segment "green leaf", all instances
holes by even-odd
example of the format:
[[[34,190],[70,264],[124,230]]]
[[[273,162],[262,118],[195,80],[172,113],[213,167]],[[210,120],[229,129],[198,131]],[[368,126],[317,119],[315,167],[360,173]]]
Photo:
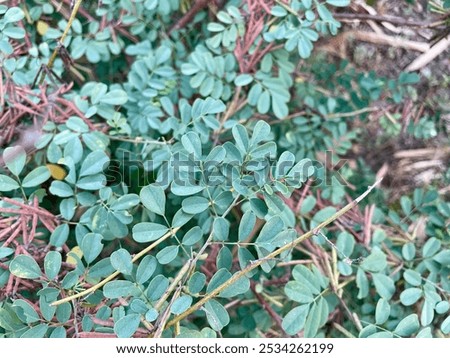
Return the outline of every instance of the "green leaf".
[[[283,7],[278,5],[276,5],[271,8],[271,14],[274,16],[279,17],[283,17],[287,15],[288,14],[287,10]]]
[[[297,281],[289,281],[286,285],[284,289],[285,292],[288,297],[292,300],[296,302],[303,303],[311,303],[314,299],[314,298],[310,289],[305,285]]]
[[[58,274],[60,270],[62,262],[62,257],[60,253],[56,251],[49,251],[45,257],[44,262],[44,270],[46,275],[48,279],[53,280]]]
[[[387,265],[387,261],[386,256],[379,248],[375,247],[372,252],[369,256],[365,258],[361,265],[360,265],[363,270],[371,272],[379,272],[385,269]]]
[[[306,266],[302,265],[296,265],[293,270],[292,274],[295,280],[301,283],[305,286],[310,290],[312,294],[317,295],[321,292],[321,285],[317,278]]]
[[[207,27],[208,31],[215,32],[221,32],[226,29],[225,26],[219,23],[212,22],[207,25]]]
[[[25,149],[21,146],[17,146],[13,147],[9,147],[4,150],[3,155],[3,159],[6,166],[15,176],[19,176],[23,169],[25,165],[26,161],[26,154]]]
[[[185,213],[182,209],[179,209],[175,214],[173,217],[172,222],[172,227],[180,227],[186,224],[193,216],[194,215],[190,214]]]
[[[79,275],[76,271],[72,271],[65,275],[61,285],[63,289],[70,289],[72,288],[79,283]]]
[[[307,338],[314,338],[316,335],[320,326],[319,314],[320,314],[319,306],[314,302],[311,308],[305,323],[304,333],[304,337]]]
[[[96,150],[91,153],[84,159],[79,173],[80,177],[97,174],[102,173],[106,169],[106,165],[109,161],[109,157],[105,153],[104,151],[100,150]]]
[[[285,226],[284,222],[283,221],[280,217],[281,216],[273,216],[273,217],[269,219],[263,227],[255,241],[256,243],[261,244],[265,243],[270,244],[273,240],[280,232],[284,230]]]
[[[231,298],[239,295],[244,294],[250,289],[250,281],[247,277],[243,276],[223,290],[219,295],[221,297],[227,298]],[[236,272],[233,276],[237,276]]]
[[[135,333],[139,326],[140,322],[140,315],[138,314],[129,314],[119,319],[114,325],[114,331],[118,338],[130,338]]]
[[[333,17],[330,11],[322,4],[317,4],[317,6],[316,8],[321,19],[325,21],[332,21],[333,19]]]
[[[143,314],[144,314],[148,311],[148,307],[146,303],[143,300],[136,298],[131,301],[130,306],[131,310],[136,313]]]
[[[386,300],[382,298],[380,299],[379,299],[376,307],[375,320],[377,325],[383,325],[388,319],[390,315],[391,309],[391,308],[387,300]]]
[[[102,242],[103,237],[101,234],[89,233],[84,236],[81,242],[80,249],[81,247],[85,261],[89,264],[95,260],[100,254],[104,246]]]
[[[54,288],[46,287],[48,288],[43,289],[38,292],[39,300],[39,307],[43,318],[48,321],[51,321],[56,311],[56,307],[49,305],[56,300],[60,292],[58,289]]]
[[[162,275],[158,275],[153,278],[148,287],[147,291],[147,295],[150,301],[155,301],[159,299],[164,293],[169,286],[169,280],[165,277]]]
[[[445,334],[449,334],[450,332],[450,316],[448,316],[442,323],[440,327],[440,328],[444,335]]]
[[[435,309],[438,314],[442,314],[446,313],[449,309],[450,307],[450,303],[447,301],[442,301],[438,303],[437,302]]]
[[[336,242],[336,245],[340,251],[342,253],[348,257],[353,253],[355,242],[353,235],[347,232],[341,232],[338,236],[338,238]]]
[[[81,133],[85,133],[89,132],[89,126],[79,117],[75,116],[71,116],[66,122],[66,126],[73,131]]]
[[[363,328],[359,333],[359,338],[366,338],[371,335],[376,333],[377,332],[377,328],[375,325],[371,324],[369,324],[369,325]]]
[[[387,300],[391,299],[393,295],[395,292],[395,286],[393,281],[390,277],[383,274],[382,274],[377,273],[372,275],[376,290],[381,297]]]
[[[198,272],[195,272],[191,277],[189,280],[188,284],[189,292],[192,294],[196,294],[200,292],[203,288],[205,286],[206,280],[206,275],[202,273]]]
[[[419,286],[422,282],[422,276],[417,272],[413,270],[409,269],[407,269],[403,274],[404,279],[410,284],[413,286]]]
[[[440,252],[433,257],[433,260],[437,262],[446,267],[449,267],[450,265],[450,249],[448,249]]]
[[[233,23],[233,19],[232,18],[229,14],[224,11],[219,11],[216,16],[222,22],[226,24],[231,24]]]
[[[378,332],[370,335],[365,338],[393,338],[393,334],[391,332],[381,331],[383,332]]]
[[[228,313],[222,304],[213,299],[206,302],[204,306],[204,310],[206,314],[208,322],[212,329],[216,331],[220,331],[229,324],[230,320]]]
[[[15,180],[5,175],[1,175],[0,173],[0,190],[1,192],[5,192],[17,189],[21,186],[15,181]]]
[[[237,148],[243,153],[247,153],[249,145],[249,140],[247,131],[245,127],[240,124],[238,124],[232,127],[232,134],[236,144]]]
[[[312,5],[312,0],[301,0],[301,1],[303,5],[306,9],[310,9]]]
[[[68,239],[70,231],[69,225],[66,223],[56,227],[56,228],[53,232],[50,237],[50,244],[56,247],[62,247]]]
[[[152,184],[143,188],[140,193],[140,198],[144,206],[150,211],[163,216],[165,213],[166,196],[165,195],[164,190],[161,186]]]
[[[429,327],[427,327],[423,329],[416,335],[416,338],[433,338],[433,336],[431,332],[431,328]]]
[[[109,257],[99,261],[92,266],[89,271],[89,277],[96,279],[106,277],[113,273],[115,271],[110,262],[110,258]]]
[[[58,306],[57,305],[56,314],[57,320],[61,323],[66,323],[70,318],[72,314],[72,308],[71,303],[66,302]]]
[[[220,217],[218,217],[214,219],[213,225],[214,239],[218,241],[228,241],[229,237],[230,224],[228,220],[224,218]]]
[[[340,7],[344,7],[349,5],[350,4],[350,0],[326,0],[326,3],[331,5],[333,6]]]
[[[111,91],[104,95],[99,99],[99,102],[102,103],[112,105],[121,105],[125,104],[128,100],[128,96],[126,92],[122,90],[118,89]]]
[[[317,201],[315,197],[311,195],[310,195],[306,197],[302,203],[300,210],[300,214],[304,215],[305,214],[309,213],[315,206]]]
[[[217,255],[216,260],[216,265],[217,269],[221,269],[224,268],[230,271],[233,263],[233,255],[231,251],[228,247],[224,246],[223,246]]]
[[[245,86],[249,84],[253,81],[253,76],[249,74],[240,74],[235,78],[234,82],[236,86]]]
[[[15,250],[11,248],[7,247],[0,247],[0,259],[2,259],[14,253]]]
[[[202,146],[200,138],[196,132],[190,131],[182,136],[181,138],[181,142],[183,146],[189,154],[193,154],[196,158],[200,158],[202,154]]]
[[[129,210],[135,207],[139,204],[140,200],[139,196],[135,194],[127,194],[120,197],[111,205],[111,209],[114,210]]]
[[[410,314],[399,322],[394,331],[394,333],[400,336],[405,337],[411,336],[414,333],[418,331],[420,327],[419,320],[417,314]]]
[[[134,226],[132,230],[133,232],[133,238],[136,242],[143,243],[154,241],[158,239],[168,232],[169,230],[167,227],[161,224],[143,222],[145,223],[139,223]]]
[[[271,92],[272,97],[271,95],[272,102],[271,100],[272,108],[273,112],[278,119],[281,119],[285,117],[289,114],[289,109],[287,105],[287,101],[284,97],[276,96],[274,92],[272,91]]]
[[[7,23],[15,23],[23,19],[24,17],[24,12],[18,7],[10,7],[3,16],[4,16],[4,21]]]
[[[191,246],[195,244],[203,238],[203,232],[200,227],[196,226],[192,228],[184,235],[184,236],[182,241],[183,245]]]
[[[136,274],[136,281],[138,284],[142,284],[148,281],[154,273],[157,267],[157,261],[155,257],[148,255],[141,260],[141,261],[137,269]]]
[[[51,175],[50,172],[47,167],[43,166],[42,166],[33,170],[27,175],[25,177],[22,182],[22,186],[26,188],[34,187],[39,185],[43,183],[49,179]]]
[[[171,262],[177,257],[179,250],[179,246],[177,245],[172,245],[166,247],[161,250],[156,254],[156,258],[161,265],[165,265]]]
[[[333,207],[326,207],[320,210],[314,215],[310,225],[311,229],[312,229],[321,223],[335,214],[337,210]]]
[[[411,213],[412,207],[412,202],[410,198],[405,196],[402,196],[400,199],[400,204],[402,208],[403,213],[407,216]]]
[[[247,240],[253,230],[256,223],[256,217],[252,210],[248,210],[250,211],[245,212],[241,219],[239,226],[239,228],[238,237],[240,242]]]
[[[7,27],[2,30],[2,32],[4,35],[13,39],[21,39],[25,37],[25,31],[23,28],[17,27]]]
[[[117,298],[122,297],[132,296],[140,294],[140,292],[137,288],[134,283],[129,281],[123,280],[115,280],[110,282],[106,283],[103,289],[103,295],[107,298],[113,299]]]
[[[408,243],[402,246],[402,256],[403,256],[405,260],[410,261],[414,259],[416,251],[415,247],[413,243]]]
[[[437,253],[440,250],[441,246],[441,241],[435,238],[435,237],[431,237],[433,238],[428,239],[422,249],[422,253],[424,257],[431,257]]]
[[[210,280],[210,281],[207,288],[207,293],[209,293],[223,284],[227,281],[233,276],[231,274],[227,269],[223,268],[217,271]]]
[[[145,319],[150,322],[151,322],[155,321],[158,317],[159,314],[158,311],[153,308],[150,308],[145,315]]]
[[[131,274],[133,267],[132,258],[130,254],[127,250],[123,249],[119,249],[111,254],[110,261],[115,270],[127,275]]]
[[[205,188],[204,186],[196,185],[188,185],[188,183],[187,183],[183,185],[177,184],[174,180],[171,185],[171,189],[172,193],[178,196],[191,196],[200,192],[204,190]]]
[[[171,313],[178,315],[184,312],[191,306],[193,299],[192,297],[188,295],[183,295],[185,296],[178,297],[173,303],[170,308]]]
[[[422,326],[427,326],[431,324],[434,318],[434,311],[435,303],[427,299],[425,299],[424,304],[423,304],[421,313],[420,322]]]
[[[31,279],[36,279],[42,276],[42,273],[36,261],[30,256],[21,254],[15,257],[11,262],[9,266],[10,272],[15,276],[20,278]]]
[[[77,181],[76,186],[81,189],[85,190],[89,190],[93,191],[98,190],[104,187],[107,183],[105,175],[101,174],[98,174],[94,175],[90,175],[82,178]]]
[[[357,298],[360,299],[367,297],[367,296],[369,292],[369,283],[367,277],[365,273],[362,269],[358,268],[356,278],[356,282],[358,289],[359,287],[359,292]]]
[[[73,196],[74,194],[72,187],[68,184],[65,182],[56,180],[51,183],[49,190],[53,195],[63,198],[65,198]]]
[[[183,199],[182,206],[183,211],[189,214],[198,214],[208,209],[210,203],[209,200],[203,197],[199,196],[194,196]]]
[[[40,318],[38,314],[32,305],[26,301],[21,299],[16,299],[13,304],[12,306],[17,315],[21,321],[27,324],[29,324],[34,323],[40,320]]]
[[[266,114],[269,111],[270,107],[270,93],[268,90],[264,90],[260,96],[259,97],[257,104],[257,108],[258,112],[262,114]]]
[[[260,120],[261,121],[258,121],[253,129],[253,133],[250,142],[250,146],[254,146],[262,141],[267,141],[271,131],[271,128],[269,124],[265,122]]]
[[[19,337],[22,338],[44,338],[46,333],[47,333],[48,328],[48,324],[46,324],[42,323],[31,328]]]
[[[303,329],[308,315],[310,306],[308,303],[304,305],[298,306],[294,308],[290,311],[288,313],[283,319],[282,323],[282,327],[288,335],[294,335]]]
[[[302,159],[302,160],[295,164],[288,172],[286,176],[291,180],[296,181],[294,182],[300,183],[305,182],[310,176],[314,174],[314,167],[311,160],[307,159]]]

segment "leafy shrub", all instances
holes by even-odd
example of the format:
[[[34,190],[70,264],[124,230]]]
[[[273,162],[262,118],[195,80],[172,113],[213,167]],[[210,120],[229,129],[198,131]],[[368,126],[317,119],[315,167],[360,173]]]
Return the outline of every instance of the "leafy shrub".
[[[341,25],[333,16],[336,7],[348,6],[348,0],[240,1],[212,2],[222,7],[208,9],[208,1],[104,0],[100,4],[76,1],[73,10],[63,6],[60,12],[49,2],[25,1],[18,7],[0,6],[0,54],[2,77],[2,139],[9,144],[21,130],[20,146],[9,145],[3,152],[4,168],[0,177],[0,335],[7,337],[94,337],[100,334],[134,337],[246,337],[275,335],[317,337],[430,337],[450,334],[448,308],[450,255],[449,236],[450,205],[435,187],[420,188],[391,205],[386,202],[387,193],[376,189],[365,201],[352,201],[376,180],[370,171],[362,175],[357,167],[333,168],[333,163],[344,157],[364,133],[364,128],[353,124],[357,115],[364,122],[374,101],[401,102],[420,78],[414,74],[402,74],[394,80],[356,71],[350,64],[309,61],[318,38],[336,34]],[[433,121],[424,116],[418,126],[407,130],[413,136],[424,140],[439,135]],[[32,149],[24,145],[23,139],[34,125],[40,134]],[[382,120],[381,127],[394,138],[401,132]],[[68,75],[75,84],[67,85],[60,77]],[[319,161],[327,150],[326,159],[325,165]],[[380,200],[375,206],[372,194]]]

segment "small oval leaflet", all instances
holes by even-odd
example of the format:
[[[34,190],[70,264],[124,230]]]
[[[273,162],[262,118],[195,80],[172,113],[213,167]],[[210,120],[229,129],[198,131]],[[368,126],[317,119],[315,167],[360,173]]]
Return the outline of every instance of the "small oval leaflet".
[[[9,268],[10,272],[15,276],[20,278],[31,279],[36,279],[42,276],[42,273],[37,263],[31,256],[25,255],[17,255],[11,262]]]

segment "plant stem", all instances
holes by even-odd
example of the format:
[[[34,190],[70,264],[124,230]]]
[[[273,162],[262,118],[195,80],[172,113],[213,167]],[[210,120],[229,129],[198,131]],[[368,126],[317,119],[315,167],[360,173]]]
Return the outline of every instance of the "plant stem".
[[[61,299],[50,304],[52,306],[57,306],[61,304],[78,298],[83,297],[97,290],[116,277],[122,272],[116,270],[115,272],[101,281],[97,284],[88,289],[71,296]],[[181,227],[177,227],[172,229],[164,235],[159,239],[144,249],[134,256],[132,260],[133,263],[146,254],[159,244],[175,234]]]
[[[258,267],[264,262],[275,258],[284,252],[291,249],[312,236],[328,225],[336,220],[355,207],[380,183],[382,179],[379,179],[375,184],[371,186],[360,196],[347,205],[329,218],[318,225],[315,228],[299,237],[292,242],[282,246],[265,257],[252,262],[246,267],[233,276],[227,281],[206,295],[196,303],[183,313],[179,315],[167,323],[166,328],[174,325],[202,307],[207,302],[211,299],[217,296],[224,290],[233,284],[253,270]]]
[[[47,69],[51,70],[58,55],[60,46],[64,43],[64,41],[68,34],[74,20],[80,7],[83,0],[76,0],[71,14],[63,34],[62,35],[58,42],[57,46],[53,52],[47,64]],[[38,84],[42,85],[45,79],[46,75],[46,71],[42,71],[41,77]]]

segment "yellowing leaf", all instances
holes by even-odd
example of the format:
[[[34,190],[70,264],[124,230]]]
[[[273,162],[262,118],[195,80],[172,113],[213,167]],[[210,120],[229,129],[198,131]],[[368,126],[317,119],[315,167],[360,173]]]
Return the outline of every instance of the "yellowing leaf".
[[[42,36],[44,36],[48,30],[49,29],[49,25],[45,22],[40,20],[37,23],[37,32]]]
[[[68,173],[64,166],[56,164],[46,164],[47,167],[50,172],[51,176],[56,180],[64,180]]]
[[[77,263],[76,259],[72,256],[76,256],[81,259],[83,257],[83,253],[79,246],[76,246],[67,254],[66,263],[73,265],[76,265]]]

